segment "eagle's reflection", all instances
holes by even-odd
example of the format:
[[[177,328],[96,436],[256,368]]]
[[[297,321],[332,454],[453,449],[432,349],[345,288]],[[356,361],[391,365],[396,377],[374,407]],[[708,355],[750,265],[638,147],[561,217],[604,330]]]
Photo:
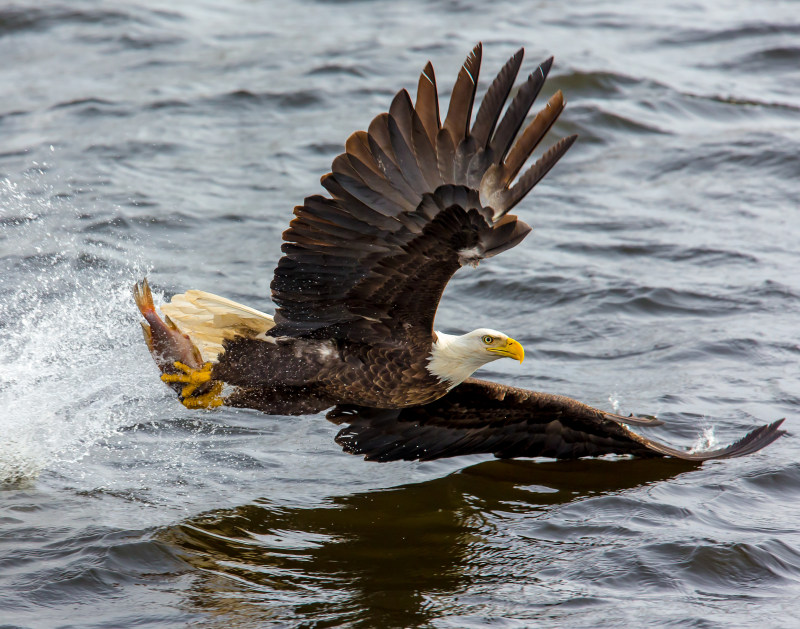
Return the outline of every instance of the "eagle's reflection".
[[[301,625],[385,627],[419,626],[448,611],[437,600],[437,595],[451,595],[467,588],[491,547],[487,542],[503,521],[494,515],[512,512],[546,517],[547,511],[563,504],[671,478],[694,467],[691,463],[669,460],[581,460],[573,462],[489,461],[428,482],[332,498],[326,503],[310,507],[285,507],[264,500],[233,509],[204,514],[163,532],[161,539],[174,547],[198,572],[187,602],[197,612],[210,613],[228,627],[294,619]]]

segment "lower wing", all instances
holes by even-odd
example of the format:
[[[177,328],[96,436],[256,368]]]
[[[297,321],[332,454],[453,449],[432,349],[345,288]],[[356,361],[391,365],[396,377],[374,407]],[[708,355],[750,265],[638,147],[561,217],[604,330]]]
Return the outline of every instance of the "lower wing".
[[[548,457],[566,459],[613,454],[623,454],[645,457],[668,456],[690,461],[699,461],[744,456],[764,447],[786,433],[779,428],[783,420],[756,428],[731,445],[715,450],[695,452],[673,448],[634,433],[626,425],[652,426],[664,423],[647,417],[624,417],[596,409],[566,397],[536,392],[470,378],[442,398],[428,405],[398,409],[379,409],[339,405],[326,415],[331,422],[349,424],[337,434],[336,441],[345,451],[374,461],[427,460],[470,454],[489,453],[501,458],[524,457]]]

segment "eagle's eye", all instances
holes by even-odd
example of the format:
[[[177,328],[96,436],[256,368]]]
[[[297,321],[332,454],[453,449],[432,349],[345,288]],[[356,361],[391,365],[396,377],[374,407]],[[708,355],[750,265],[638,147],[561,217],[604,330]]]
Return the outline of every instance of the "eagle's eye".
[[[491,336],[487,335],[482,337],[482,340],[485,344],[490,345],[494,340],[495,339]]]

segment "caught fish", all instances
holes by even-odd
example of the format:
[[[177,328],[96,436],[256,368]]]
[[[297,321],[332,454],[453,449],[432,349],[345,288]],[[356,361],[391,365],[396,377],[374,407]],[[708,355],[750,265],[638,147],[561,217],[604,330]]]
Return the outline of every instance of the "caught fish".
[[[146,322],[141,322],[144,338],[157,366],[162,373],[168,375],[178,375],[185,372],[174,363],[178,362],[193,369],[201,369],[204,363],[200,352],[188,336],[182,333],[167,315],[163,321],[156,311],[151,291],[146,278],[140,283],[136,283],[133,288],[135,302]],[[163,378],[171,388],[185,397],[192,392],[185,392],[185,383],[180,381],[171,381]]]

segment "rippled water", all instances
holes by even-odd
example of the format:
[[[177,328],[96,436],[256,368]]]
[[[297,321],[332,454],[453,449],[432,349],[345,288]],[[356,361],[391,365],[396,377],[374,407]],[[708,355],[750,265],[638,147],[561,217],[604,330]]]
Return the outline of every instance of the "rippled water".
[[[436,325],[447,332],[491,324],[523,341],[530,357],[522,367],[495,363],[485,376],[627,412],[657,413],[668,424],[647,434],[676,443],[731,440],[753,425],[785,416],[793,434],[800,397],[798,380],[800,144],[800,14],[795,3],[663,2],[655,6],[613,2],[264,2],[24,2],[0,6],[0,479],[0,624],[4,627],[411,627],[800,626],[800,456],[792,433],[755,456],[696,467],[673,461],[497,461],[475,456],[429,463],[369,464],[340,452],[323,417],[280,418],[227,409],[211,413],[184,411],[161,383],[141,338],[129,285],[146,273],[162,298],[195,286],[268,310],[271,273],[292,207],[313,192],[349,133],[386,109],[395,90],[416,85],[417,74],[430,58],[445,93],[470,47],[484,41],[484,77],[523,45],[528,70],[551,53],[557,58],[546,95],[561,88],[570,102],[552,136],[580,133],[578,144],[518,210],[536,229],[522,245],[475,270],[458,274],[446,292]]]

